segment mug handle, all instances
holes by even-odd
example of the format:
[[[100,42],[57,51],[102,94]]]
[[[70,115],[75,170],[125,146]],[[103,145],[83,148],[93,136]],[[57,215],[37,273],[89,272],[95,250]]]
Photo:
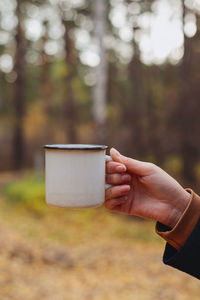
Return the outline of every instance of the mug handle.
[[[111,157],[112,156],[106,155],[105,154],[105,158],[106,162],[113,161]],[[105,190],[106,190],[114,185],[109,184],[105,184]]]

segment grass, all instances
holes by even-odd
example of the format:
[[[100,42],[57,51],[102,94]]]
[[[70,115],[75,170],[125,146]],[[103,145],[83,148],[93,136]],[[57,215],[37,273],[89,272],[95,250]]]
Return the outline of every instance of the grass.
[[[135,241],[143,243],[156,243],[161,240],[154,232],[154,223],[147,221],[141,221],[141,219],[107,211],[104,207],[79,210],[70,210],[48,207],[45,202],[45,195],[44,180],[43,176],[36,174],[27,174],[24,178],[18,179],[9,184],[4,187],[3,192],[4,201],[0,203],[1,215],[1,219],[7,220],[17,230],[27,237],[34,239],[42,239],[47,242],[51,241],[66,242],[74,244],[79,243],[83,243],[90,239],[98,241],[102,239],[107,240],[111,238],[117,240],[123,240],[125,243]]]
[[[8,203],[13,206],[22,206],[30,211],[34,212],[37,214],[44,214],[46,211],[46,206],[44,202],[45,193],[44,178],[40,175],[35,174],[31,174],[29,175],[23,179],[19,179],[11,183],[6,185],[3,190],[4,195],[6,198]]]
[[[8,178],[11,183],[4,186],[0,196],[0,226],[1,230],[0,239],[1,244],[0,275],[1,282],[0,299],[19,299],[23,300],[42,299],[72,299],[81,300],[85,299],[104,300],[120,299],[127,300],[138,299],[147,300],[158,299],[179,300],[191,298],[195,300],[199,298],[199,286],[195,280],[164,266],[161,261],[161,257],[164,247],[164,242],[154,232],[154,223],[137,218],[107,211],[104,207],[80,210],[68,210],[55,208],[47,206],[44,199],[44,177],[33,174],[20,175],[15,173],[12,177],[8,173]],[[4,174],[1,183],[6,181]]]

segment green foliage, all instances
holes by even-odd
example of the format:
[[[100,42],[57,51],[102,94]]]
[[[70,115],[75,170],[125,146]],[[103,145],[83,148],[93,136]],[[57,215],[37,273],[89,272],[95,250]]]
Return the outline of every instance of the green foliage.
[[[57,61],[59,60],[55,61],[53,65],[52,66],[52,70],[51,70],[53,75],[53,79],[56,80],[61,80],[67,76],[68,72],[68,70],[66,64],[62,61]]]
[[[45,196],[45,192],[44,181],[42,177],[35,174],[20,180],[16,181],[7,185],[4,189],[4,194],[7,198],[10,204],[14,205],[18,205],[30,210],[35,213],[41,215],[46,212],[46,205],[44,201]]]

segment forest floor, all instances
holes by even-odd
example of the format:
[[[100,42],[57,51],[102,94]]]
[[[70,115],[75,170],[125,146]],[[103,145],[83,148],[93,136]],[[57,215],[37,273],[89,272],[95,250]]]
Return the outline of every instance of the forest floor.
[[[0,300],[36,300],[40,299],[51,300],[155,300],[199,300],[199,281],[162,263],[162,256],[165,243],[154,232],[154,226],[152,222],[141,221],[140,219],[107,212],[104,208],[100,208],[78,211],[49,208],[44,215],[38,215],[20,206],[7,204],[6,198],[1,192],[0,199]],[[17,175],[8,173],[0,176],[0,187],[2,192],[4,184],[10,181]]]

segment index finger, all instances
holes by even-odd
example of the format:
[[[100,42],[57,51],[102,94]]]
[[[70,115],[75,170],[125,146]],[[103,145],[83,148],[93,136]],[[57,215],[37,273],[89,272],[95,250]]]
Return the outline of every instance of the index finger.
[[[127,168],[126,167],[124,164],[112,161],[108,161],[106,164],[106,173],[110,174],[117,173],[122,173],[126,172]]]

